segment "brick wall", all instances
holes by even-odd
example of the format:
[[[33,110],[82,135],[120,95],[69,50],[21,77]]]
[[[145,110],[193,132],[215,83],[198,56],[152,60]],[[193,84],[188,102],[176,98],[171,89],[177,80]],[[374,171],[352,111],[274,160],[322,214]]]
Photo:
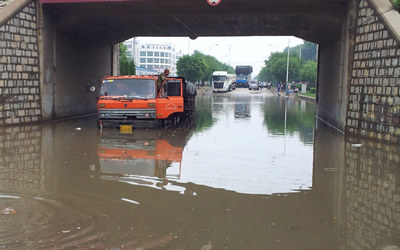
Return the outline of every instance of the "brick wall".
[[[36,6],[34,2],[26,7],[14,17],[6,23],[0,27],[0,125],[7,125],[39,121],[41,118],[40,95],[39,68],[38,42],[37,33]]]
[[[347,118],[347,133],[358,136],[400,144],[400,47],[398,43],[387,29],[366,0],[360,0],[356,34],[355,48]]]

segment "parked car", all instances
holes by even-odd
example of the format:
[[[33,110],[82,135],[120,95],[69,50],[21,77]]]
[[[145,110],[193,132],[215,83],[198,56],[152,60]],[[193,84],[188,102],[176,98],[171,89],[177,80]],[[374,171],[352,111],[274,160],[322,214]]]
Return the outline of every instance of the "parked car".
[[[249,85],[248,89],[251,90],[259,90],[260,88],[257,81],[251,81],[249,84]]]

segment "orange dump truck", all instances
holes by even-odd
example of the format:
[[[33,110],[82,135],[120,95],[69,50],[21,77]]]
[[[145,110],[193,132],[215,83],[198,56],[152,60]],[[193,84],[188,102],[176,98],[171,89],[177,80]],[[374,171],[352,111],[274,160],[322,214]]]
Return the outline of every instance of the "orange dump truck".
[[[105,127],[119,127],[122,125],[136,127],[157,127],[177,124],[183,116],[191,115],[195,108],[196,87],[192,84],[187,82],[181,77],[169,77],[164,81],[160,90],[158,92],[156,84],[158,76],[110,76],[103,79],[97,105],[98,109],[98,124],[100,128]]]

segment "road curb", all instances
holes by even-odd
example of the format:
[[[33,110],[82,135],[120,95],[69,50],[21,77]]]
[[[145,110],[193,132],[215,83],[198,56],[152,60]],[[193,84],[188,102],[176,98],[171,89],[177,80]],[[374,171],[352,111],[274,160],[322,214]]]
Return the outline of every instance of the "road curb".
[[[301,99],[315,103],[316,103],[316,99],[311,97],[302,95],[300,94],[296,94],[296,98],[297,97]]]

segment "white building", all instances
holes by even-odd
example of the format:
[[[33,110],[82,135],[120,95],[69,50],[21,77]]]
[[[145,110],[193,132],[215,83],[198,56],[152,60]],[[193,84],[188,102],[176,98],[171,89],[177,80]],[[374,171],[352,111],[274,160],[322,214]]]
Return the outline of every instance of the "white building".
[[[160,44],[150,43],[141,43],[140,40],[133,38],[130,39],[123,42],[127,47],[127,56],[133,58],[136,66],[138,67],[156,71],[162,73],[166,68],[170,69],[170,75],[176,75],[176,62],[182,55],[181,51],[176,50],[175,44],[167,43]]]
[[[155,75],[159,73],[159,72],[152,70],[144,68],[138,67],[134,68],[136,69],[136,75]]]

